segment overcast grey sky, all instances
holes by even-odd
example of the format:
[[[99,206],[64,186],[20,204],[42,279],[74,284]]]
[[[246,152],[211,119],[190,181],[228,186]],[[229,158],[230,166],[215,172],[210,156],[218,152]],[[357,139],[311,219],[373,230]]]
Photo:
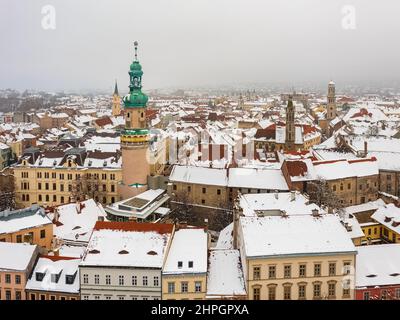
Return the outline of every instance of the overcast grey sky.
[[[111,89],[116,77],[122,92],[128,87],[128,69],[133,56],[133,41],[139,41],[139,57],[144,70],[144,89],[175,86],[187,87],[201,85],[212,86],[233,83],[287,83],[295,86],[304,82],[327,83],[332,77],[337,83],[384,82],[400,79],[400,18],[400,1],[394,0],[168,0],[0,0],[0,38],[2,43],[0,53],[0,88],[10,87],[20,89],[30,88],[50,90]],[[44,30],[41,25],[42,6],[52,4],[56,10],[56,30]],[[356,29],[344,29],[341,24],[344,16],[341,10],[345,4],[355,6]]]

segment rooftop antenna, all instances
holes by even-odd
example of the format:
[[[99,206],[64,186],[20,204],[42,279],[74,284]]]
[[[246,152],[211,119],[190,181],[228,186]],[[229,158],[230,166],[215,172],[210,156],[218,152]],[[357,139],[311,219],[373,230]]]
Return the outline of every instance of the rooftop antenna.
[[[137,56],[137,52],[138,42],[136,41],[134,42],[135,52],[135,61],[138,61]]]

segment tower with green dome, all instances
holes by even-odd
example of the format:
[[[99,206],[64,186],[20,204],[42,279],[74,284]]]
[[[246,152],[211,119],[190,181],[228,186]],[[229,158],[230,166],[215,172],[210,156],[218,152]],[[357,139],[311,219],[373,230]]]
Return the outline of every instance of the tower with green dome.
[[[128,72],[130,81],[129,86],[129,93],[123,97],[125,123],[125,127],[121,133],[122,165],[122,182],[120,188],[121,195],[125,199],[136,195],[147,190],[147,178],[150,174],[150,165],[148,160],[149,154],[149,130],[147,126],[146,111],[148,96],[142,92],[142,78],[143,74],[142,67],[137,58],[137,52],[138,44],[135,40],[135,57],[131,64]]]

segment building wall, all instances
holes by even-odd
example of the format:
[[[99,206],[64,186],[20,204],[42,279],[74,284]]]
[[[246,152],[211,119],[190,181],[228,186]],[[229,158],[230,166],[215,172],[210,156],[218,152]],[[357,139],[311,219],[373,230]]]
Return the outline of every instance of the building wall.
[[[359,289],[361,288],[356,288],[355,293],[355,299],[358,300],[400,300],[400,286],[398,283],[397,285],[379,286],[370,287]]]
[[[122,178],[122,173],[121,169],[93,168],[87,168],[83,169],[75,167],[52,168],[48,168],[25,166],[18,166],[14,168],[16,195],[16,203],[19,208],[28,207],[35,203],[41,205],[56,206],[61,204],[70,203],[71,192],[68,185],[73,185],[77,179],[77,175],[81,176],[85,174],[98,175],[101,185],[105,184],[107,189],[104,192],[100,191],[98,201],[103,202],[103,197],[107,198],[105,204],[109,204],[119,200],[118,187],[118,183]],[[48,190],[46,190],[46,183],[48,183]],[[72,175],[70,180],[68,174]],[[112,184],[114,187],[114,191],[112,191]],[[103,181],[103,175],[105,175],[105,179]],[[38,188],[41,183],[41,189]],[[48,178],[45,177],[48,173]],[[63,185],[63,192],[61,185]]]
[[[172,201],[183,202],[188,203],[194,205],[214,207],[221,208],[227,208],[229,199],[228,188],[224,186],[207,185],[199,184],[187,183],[172,181],[172,187],[169,191]]]
[[[143,300],[145,299],[150,300],[161,299],[161,269],[134,268],[104,267],[94,267],[80,266],[80,275],[81,297],[82,300],[96,300],[96,296],[98,296],[98,300],[106,300],[106,296],[110,297],[111,300],[119,300],[120,297],[124,297],[124,300]],[[148,276],[148,285],[144,286],[142,281],[144,276]],[[119,286],[119,277],[120,275],[124,276],[124,284]],[[106,275],[110,275],[111,283],[110,285],[106,285]],[[132,276],[137,276],[137,285],[132,285]],[[99,284],[95,284],[95,275],[99,275]],[[158,285],[154,285],[154,277],[158,277]],[[84,282],[85,275],[88,275],[88,283]]]
[[[344,295],[343,289],[341,283],[344,278],[342,269],[345,262],[350,263],[351,266],[355,267],[355,254],[346,254],[342,255],[328,255],[302,256],[279,258],[264,258],[260,259],[246,258],[247,270],[245,274],[248,296],[249,299],[255,299],[254,293],[254,289],[259,288],[260,300],[269,300],[268,291],[270,287],[275,287],[275,299],[280,300],[284,300],[284,286],[291,286],[291,299],[295,300],[299,299],[299,285],[306,284],[305,299],[310,300],[314,299],[334,299],[341,300],[343,299],[350,300],[354,298],[354,290],[350,289],[348,295]],[[313,296],[313,285],[317,283],[321,284],[321,296],[317,298]],[[328,283],[336,283],[335,296],[328,296]],[[276,269],[276,279],[269,279],[269,267],[273,265]],[[322,273],[318,276],[314,276],[314,264],[320,264]],[[336,263],[336,268],[335,275],[329,275],[329,263]],[[306,264],[306,276],[303,277],[299,276],[299,269],[302,264]],[[284,266],[291,266],[291,275],[286,279],[284,275]],[[254,270],[256,266],[260,268],[260,279],[255,278]],[[354,272],[348,276],[354,284]]]
[[[33,234],[32,243],[30,244],[35,244],[40,246],[48,250],[52,250],[53,230],[53,225],[54,224],[50,223],[45,225],[39,226],[32,228],[23,229],[12,233],[0,234],[0,241],[8,242],[13,243],[17,243],[24,242],[24,235],[31,233]],[[44,229],[44,237],[41,236],[41,233]]]
[[[0,270],[0,300],[7,300],[7,292],[9,292],[11,300],[17,300],[17,293],[20,293],[20,300],[26,300],[26,295],[25,288],[28,278],[32,271],[37,259],[39,253],[39,249],[37,246],[34,252],[26,269],[22,271],[8,270]],[[6,275],[10,275],[11,279],[10,283],[6,283]],[[20,276],[21,282],[16,284],[16,276]]]
[[[44,291],[30,290],[26,290],[26,300],[79,300],[80,298],[79,292],[78,294],[65,293],[61,292]]]
[[[163,275],[162,282],[162,300],[204,300],[207,291],[206,282],[207,278],[206,274],[194,274],[192,275],[179,274],[175,275]],[[175,293],[168,293],[168,283],[175,283]],[[188,282],[188,292],[182,292],[181,288],[181,282]],[[201,292],[195,292],[195,283],[200,281],[201,285]]]

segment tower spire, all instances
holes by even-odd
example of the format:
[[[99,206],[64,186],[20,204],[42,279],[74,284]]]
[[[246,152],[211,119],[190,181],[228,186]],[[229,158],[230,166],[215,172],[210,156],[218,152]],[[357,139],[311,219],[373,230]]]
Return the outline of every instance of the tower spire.
[[[135,61],[138,61],[137,57],[137,53],[138,43],[137,41],[134,42],[135,52]]]
[[[119,95],[118,90],[117,81],[115,78],[115,82],[114,95]]]

